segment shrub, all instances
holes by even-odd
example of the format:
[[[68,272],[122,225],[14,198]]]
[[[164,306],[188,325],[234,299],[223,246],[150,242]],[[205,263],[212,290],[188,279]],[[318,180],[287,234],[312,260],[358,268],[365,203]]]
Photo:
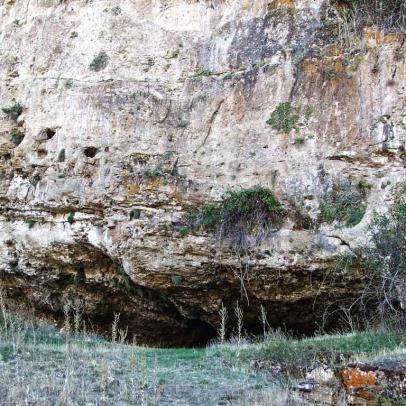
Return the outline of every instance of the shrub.
[[[23,109],[22,105],[20,103],[16,103],[11,106],[7,107],[4,107],[1,109],[3,113],[4,113],[11,119],[16,120],[19,116],[22,113]]]
[[[226,238],[230,238],[235,248],[243,248],[248,246],[250,237],[253,237],[255,244],[267,237],[273,229],[279,227],[285,214],[285,210],[277,200],[270,190],[260,187],[256,187],[234,192],[230,192],[224,196],[221,202],[209,205],[203,208],[198,216],[198,225],[208,230],[215,231],[220,239]]]
[[[387,214],[380,215],[376,214],[370,228],[373,243],[373,247],[366,252],[366,256],[369,267],[371,271],[369,284],[366,287],[364,297],[368,300],[372,300],[377,306],[378,313],[380,314],[382,322],[386,323],[394,321],[405,327],[406,293],[406,182],[397,187],[395,200],[394,204]]]
[[[361,193],[348,184],[342,183],[333,184],[333,189],[324,195],[320,204],[320,220],[329,223],[337,222],[342,223],[347,227],[353,227],[361,222],[364,216],[366,210],[366,206],[363,202],[363,197]]]
[[[293,129],[297,129],[297,124],[299,120],[299,116],[296,112],[295,108],[292,106],[290,102],[286,102],[278,105],[275,109],[271,114],[270,118],[267,120],[267,124],[271,126],[273,129],[287,133],[290,133]]]
[[[90,64],[89,67],[92,71],[98,72],[102,70],[107,66],[109,59],[108,55],[105,51],[101,51],[98,55],[96,55]]]

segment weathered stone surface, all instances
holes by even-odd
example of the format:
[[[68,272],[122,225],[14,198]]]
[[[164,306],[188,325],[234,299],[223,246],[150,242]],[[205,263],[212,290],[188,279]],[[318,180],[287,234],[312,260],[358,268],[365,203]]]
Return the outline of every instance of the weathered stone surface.
[[[69,298],[82,298],[86,316],[97,326],[107,330],[115,312],[121,312],[121,323],[142,342],[167,345],[199,343],[212,337],[219,322],[218,309],[223,301],[230,309],[238,299],[244,308],[245,325],[249,330],[258,327],[259,305],[265,305],[270,323],[311,332],[319,315],[337,300],[351,300],[363,285],[359,273],[339,275],[334,284],[325,285],[326,270],[336,257],[366,243],[367,227],[374,210],[384,210],[391,201],[391,186],[405,179],[405,57],[404,37],[368,30],[362,49],[353,53],[340,50],[336,31],[338,16],[325,0],[267,1],[261,0],[227,1],[121,1],[116,5],[109,1],[0,1],[0,106],[21,102],[25,109],[15,122],[3,114],[0,121],[0,272],[7,294],[20,305],[33,306],[38,313],[61,318],[63,303]],[[218,199],[225,191],[257,185],[272,189],[289,212],[284,226],[242,262],[207,234],[185,235],[181,232],[186,214],[192,209]],[[352,228],[337,228],[323,224],[309,229],[298,220],[298,214],[317,222],[321,197],[336,179],[368,183],[367,212],[361,223]],[[300,111],[299,131],[284,135],[265,123],[277,105],[288,100]],[[89,67],[101,51],[108,56],[98,70]],[[16,129],[25,135],[17,147],[10,136]],[[250,303],[241,294],[241,278]],[[248,275],[240,277],[248,261]]]

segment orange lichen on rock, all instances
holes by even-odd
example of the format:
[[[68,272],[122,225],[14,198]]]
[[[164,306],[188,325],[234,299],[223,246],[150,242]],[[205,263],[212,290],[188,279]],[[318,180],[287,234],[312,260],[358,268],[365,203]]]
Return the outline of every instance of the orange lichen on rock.
[[[127,192],[129,196],[131,196],[136,194],[140,192],[140,186],[137,184],[130,184],[128,185],[127,186]]]
[[[148,183],[147,189],[151,190],[155,190],[162,186],[163,184],[163,179],[159,177],[152,180]]]
[[[320,71],[320,69],[321,65],[320,60],[312,59],[308,59],[310,60],[304,60],[301,65],[303,70],[306,74],[312,75]]]
[[[386,34],[380,30],[376,27],[369,27],[365,29],[363,34],[366,41],[370,46],[375,46],[387,44],[391,44],[401,42],[405,39],[405,33],[392,33]]]
[[[345,68],[342,60],[340,59],[339,59],[335,61],[334,67],[336,72],[339,73],[343,73],[345,70]]]
[[[294,0],[274,0],[270,5],[271,8],[285,7],[290,8],[294,8],[296,7],[295,2]]]
[[[375,373],[371,371],[366,372],[362,371],[358,368],[350,368],[342,371],[342,376],[343,382],[347,390],[351,392],[356,392],[358,397],[367,398],[371,397],[371,393],[367,391],[377,386],[377,377]]]

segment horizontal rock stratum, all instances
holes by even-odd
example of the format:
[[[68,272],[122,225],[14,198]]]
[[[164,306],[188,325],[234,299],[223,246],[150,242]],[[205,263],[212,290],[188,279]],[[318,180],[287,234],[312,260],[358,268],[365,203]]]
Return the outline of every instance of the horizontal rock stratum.
[[[0,2],[0,107],[4,108],[0,122],[0,283],[11,305],[62,322],[64,303],[80,301],[88,326],[104,333],[109,330],[115,313],[120,313],[120,326],[142,343],[167,346],[201,344],[214,337],[220,321],[218,313],[223,303],[229,310],[230,329],[237,300],[244,312],[244,328],[255,333],[259,326],[260,306],[264,306],[270,324],[302,332],[312,332],[338,305],[353,300],[362,288],[363,270],[336,267],[336,260],[367,244],[368,225],[375,210],[382,211],[392,203],[391,186],[405,179],[406,104],[405,89],[405,38],[398,32],[388,32],[372,26],[365,29],[359,47],[343,34],[339,12],[326,0],[263,1],[127,0],[120,1],[50,0],[4,0]],[[220,200],[225,193],[258,186],[271,190],[285,209],[284,223],[258,245],[239,256],[232,247],[207,230],[184,231],[190,212]],[[327,192],[340,182],[360,191],[367,211],[357,225],[320,221],[320,207]],[[287,129],[278,124],[278,113],[291,114]],[[337,316],[325,319],[333,324]]]

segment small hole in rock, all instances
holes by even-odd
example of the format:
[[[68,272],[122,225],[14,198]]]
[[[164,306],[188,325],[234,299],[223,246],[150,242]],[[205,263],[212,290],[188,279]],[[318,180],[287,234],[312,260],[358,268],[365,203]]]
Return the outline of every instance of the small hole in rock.
[[[87,147],[84,149],[84,153],[86,157],[93,158],[97,154],[98,150],[96,147]]]
[[[47,150],[45,149],[38,149],[37,152],[38,157],[45,157],[47,154]]]
[[[53,138],[56,133],[56,130],[49,128],[48,128],[44,130],[44,132],[48,140],[52,138]]]

